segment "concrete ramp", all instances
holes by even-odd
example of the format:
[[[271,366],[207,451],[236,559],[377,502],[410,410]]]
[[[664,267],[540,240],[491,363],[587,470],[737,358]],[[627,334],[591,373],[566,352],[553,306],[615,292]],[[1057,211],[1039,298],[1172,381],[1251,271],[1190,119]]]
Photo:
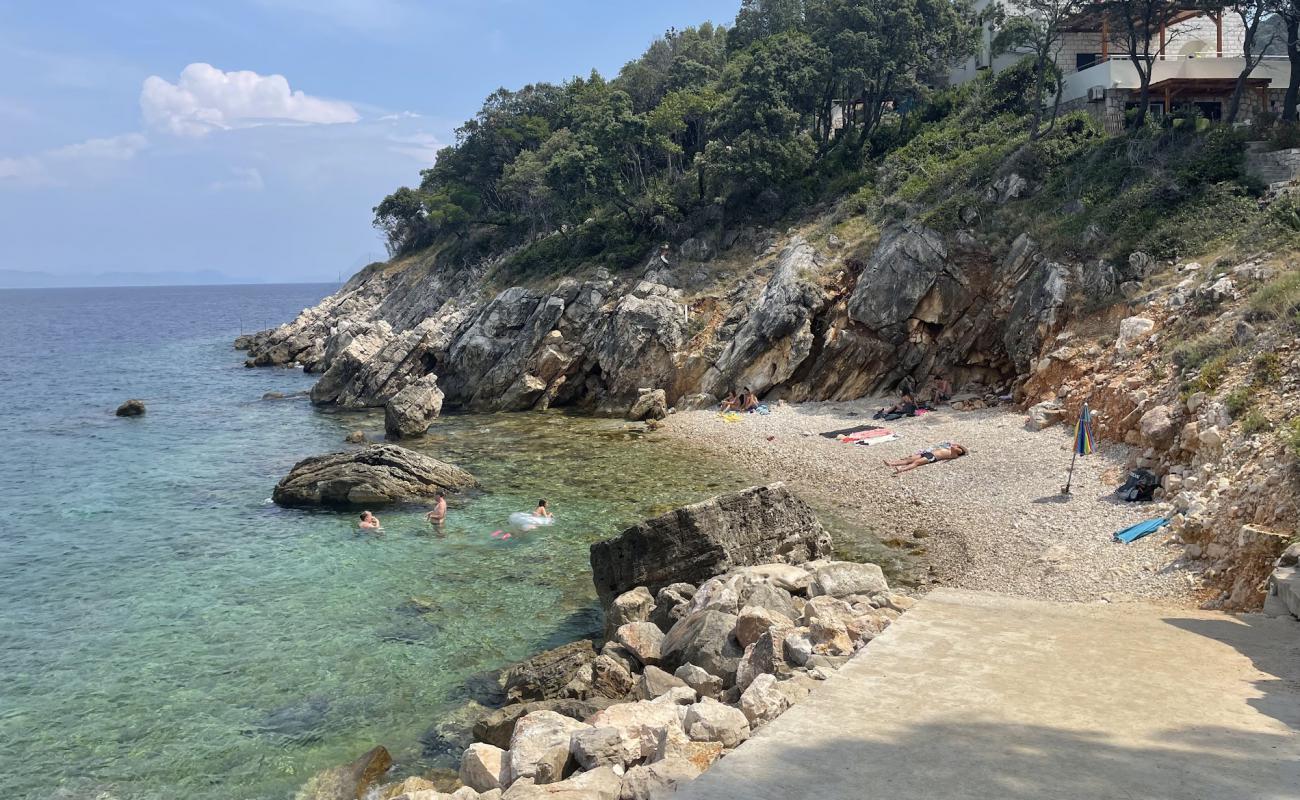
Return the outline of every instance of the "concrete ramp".
[[[1163,609],[1146,605],[1057,604],[954,590],[933,591],[815,692],[676,794],[680,800],[1076,800],[1294,800],[1300,798],[1300,624],[1292,620]]]

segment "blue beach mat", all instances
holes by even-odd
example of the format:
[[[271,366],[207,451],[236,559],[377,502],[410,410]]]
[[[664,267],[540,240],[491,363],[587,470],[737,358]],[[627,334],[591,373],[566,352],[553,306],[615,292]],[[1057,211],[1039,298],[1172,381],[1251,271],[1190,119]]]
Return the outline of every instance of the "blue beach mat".
[[[1157,517],[1136,524],[1114,534],[1112,538],[1116,542],[1127,544],[1149,535],[1168,523],[1169,520],[1163,517]]]

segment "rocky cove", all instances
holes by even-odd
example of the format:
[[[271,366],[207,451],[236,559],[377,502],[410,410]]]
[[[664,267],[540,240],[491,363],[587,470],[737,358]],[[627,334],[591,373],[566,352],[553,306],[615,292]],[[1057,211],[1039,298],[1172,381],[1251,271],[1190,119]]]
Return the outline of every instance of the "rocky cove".
[[[913,603],[909,597],[892,591],[877,565],[829,560],[832,540],[809,507],[779,483],[718,496],[644,522],[591,547],[592,573],[604,609],[605,633],[597,642],[585,639],[547,651],[478,681],[478,696],[486,704],[469,731],[442,727],[451,740],[466,742],[455,775],[429,773],[384,783],[393,759],[381,745],[353,762],[315,775],[297,796],[314,800],[361,797],[413,800],[536,798],[646,799],[663,796],[696,776],[811,691]]]

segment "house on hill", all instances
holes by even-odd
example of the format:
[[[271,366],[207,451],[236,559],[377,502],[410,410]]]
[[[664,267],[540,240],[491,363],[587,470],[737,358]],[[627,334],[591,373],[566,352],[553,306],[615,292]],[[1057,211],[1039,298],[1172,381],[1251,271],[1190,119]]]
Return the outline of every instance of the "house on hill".
[[[1150,34],[1150,53],[1155,56],[1150,84],[1150,111],[1157,116],[1195,106],[1208,119],[1221,119],[1229,105],[1239,75],[1246,65],[1242,49],[1246,30],[1238,15],[1222,10],[1206,10],[1202,7],[1171,12],[1164,24]],[[1063,75],[1060,100],[1060,111],[1087,110],[1114,133],[1124,127],[1126,111],[1137,107],[1141,81],[1130,56],[1125,36],[1103,12],[1088,10],[1072,19],[1065,28],[1055,62]],[[1245,123],[1263,110],[1279,115],[1291,69],[1282,48],[1276,42],[1250,75],[1237,120]],[[998,24],[994,21],[983,22],[976,55],[949,71],[948,84],[955,85],[970,81],[985,71],[1001,72],[1026,56],[1023,52],[995,53],[993,46]],[[993,0],[976,0],[975,9],[983,15],[994,5]],[[1016,13],[1016,3],[1002,3],[1009,13]]]

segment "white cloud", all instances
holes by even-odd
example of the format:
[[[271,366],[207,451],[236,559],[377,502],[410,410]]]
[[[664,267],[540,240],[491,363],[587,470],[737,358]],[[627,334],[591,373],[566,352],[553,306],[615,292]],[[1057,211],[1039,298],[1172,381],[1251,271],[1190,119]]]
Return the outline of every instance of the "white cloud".
[[[387,137],[390,144],[389,150],[409,157],[426,166],[432,165],[436,160],[437,152],[445,146],[435,136],[423,132],[418,132],[408,135],[391,135]]]
[[[406,110],[399,112],[385,114],[377,118],[377,121],[397,121],[407,119],[418,119],[423,116],[416,112]]]
[[[254,191],[261,191],[264,187],[263,179],[259,169],[252,167],[232,167],[230,178],[215,181],[208,187],[213,191],[227,191],[231,190]]]
[[[40,179],[43,174],[43,168],[38,158],[31,156],[13,157],[0,158],[0,181],[27,181]]]
[[[110,137],[89,139],[83,142],[45,150],[37,154],[17,157],[0,158],[0,181],[11,181],[21,183],[48,184],[59,183],[51,172],[64,171],[68,169],[92,169],[96,164],[127,161],[132,159],[142,150],[149,146],[149,140],[137,132]]]
[[[47,157],[67,160],[90,159],[119,160],[117,161],[129,160],[149,145],[147,138],[141,133],[131,133],[107,138],[92,138],[80,143],[65,146],[47,151]]]
[[[157,76],[150,76],[144,82],[140,98],[141,108],[146,122],[152,127],[181,136],[204,136],[212,131],[280,124],[332,124],[356,122],[361,117],[353,106],[345,102],[315,97],[291,89],[286,78],[280,75],[263,75],[250,71],[223,71],[205,63],[192,63],[183,70],[177,83],[173,84]]]

